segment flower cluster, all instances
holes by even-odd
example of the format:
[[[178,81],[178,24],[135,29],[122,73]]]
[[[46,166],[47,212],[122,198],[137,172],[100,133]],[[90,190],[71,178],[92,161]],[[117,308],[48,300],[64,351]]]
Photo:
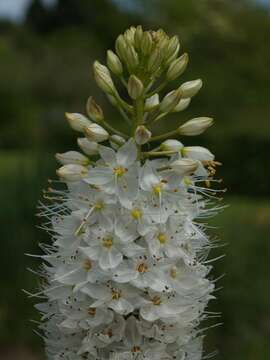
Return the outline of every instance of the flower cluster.
[[[48,219],[44,227],[52,236],[52,245],[41,244],[44,251],[41,275],[45,278],[40,292],[36,294],[45,300],[36,306],[42,314],[41,330],[44,334],[48,359],[53,360],[134,360],[198,360],[202,358],[202,331],[198,324],[207,317],[206,305],[213,296],[214,284],[207,278],[211,268],[206,259],[211,245],[201,220],[216,213],[218,207],[211,207],[215,192],[210,187],[217,163],[209,149],[198,146],[185,146],[174,137],[182,135],[191,136],[200,134],[212,124],[212,118],[203,117],[190,120],[169,133],[152,136],[152,126],[170,113],[183,111],[201,87],[201,79],[185,83],[160,99],[158,94],[170,80],[175,80],[185,70],[188,60],[187,54],[178,57],[180,45],[177,37],[169,38],[164,31],[145,31],[139,26],[128,30],[116,40],[116,54],[108,50],[107,67],[95,61],[94,72],[97,83],[130,126],[130,134],[122,133],[106,121],[103,111],[91,96],[87,103],[88,117],[77,113],[65,114],[70,125],[75,131],[85,134],[77,140],[82,152],[70,151],[55,156],[62,165],[56,172],[66,187],[59,189],[49,188],[47,196],[54,204],[42,204],[42,215]],[[132,101],[128,102],[119,95],[110,72],[119,77]],[[150,150],[151,142],[156,145]],[[165,140],[158,145],[158,140]]]

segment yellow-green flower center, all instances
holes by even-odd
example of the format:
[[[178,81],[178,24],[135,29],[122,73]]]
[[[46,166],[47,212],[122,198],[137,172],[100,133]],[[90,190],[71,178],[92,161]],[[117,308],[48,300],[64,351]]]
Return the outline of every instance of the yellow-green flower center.
[[[110,238],[104,238],[102,242],[103,242],[103,246],[106,248],[108,248],[108,249],[112,247],[113,243],[113,239],[109,237]]]
[[[127,169],[123,167],[117,167],[113,169],[114,173],[117,177],[120,177],[124,175],[127,171]]]

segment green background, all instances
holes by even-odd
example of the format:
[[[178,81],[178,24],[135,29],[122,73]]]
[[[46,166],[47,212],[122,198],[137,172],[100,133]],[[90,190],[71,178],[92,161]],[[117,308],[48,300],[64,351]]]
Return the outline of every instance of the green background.
[[[270,358],[269,258],[270,202],[269,178],[270,116],[270,16],[267,10],[250,1],[238,0],[178,0],[118,1],[119,5],[107,0],[59,0],[51,10],[44,7],[36,0],[29,7],[25,22],[19,25],[4,21],[0,22],[0,197],[1,201],[0,212],[1,239],[0,266],[1,294],[0,299],[0,360],[43,360],[42,342],[33,331],[38,316],[33,309],[33,301],[26,298],[21,289],[35,290],[39,280],[25,268],[38,268],[39,262],[23,254],[39,252],[37,242],[48,241],[48,236],[37,228],[41,221],[35,216],[38,201],[42,199],[42,189],[47,187],[47,178],[55,178],[54,153],[76,148],[76,134],[70,130],[64,119],[64,112],[84,112],[86,99],[92,94],[102,104],[107,119],[120,127],[122,120],[108,105],[93,80],[91,65],[95,58],[105,61],[105,50],[112,47],[117,35],[131,25],[143,24],[147,29],[163,27],[169,34],[178,34],[184,51],[190,54],[190,66],[180,81],[202,78],[205,86],[193,101],[191,107],[162,126],[172,130],[180,122],[196,116],[212,116],[216,119],[215,126],[197,139],[182,139],[187,144],[205,145],[216,154],[216,158],[224,164],[218,175],[223,178],[227,190],[224,203],[231,205],[208,224],[213,237],[217,235],[224,246],[212,252],[212,257],[226,253],[226,257],[215,264],[214,278],[226,273],[218,282],[217,300],[210,303],[209,311],[222,311],[222,316],[216,320],[224,325],[209,330],[206,341],[207,352],[218,350],[217,360],[265,360]]]

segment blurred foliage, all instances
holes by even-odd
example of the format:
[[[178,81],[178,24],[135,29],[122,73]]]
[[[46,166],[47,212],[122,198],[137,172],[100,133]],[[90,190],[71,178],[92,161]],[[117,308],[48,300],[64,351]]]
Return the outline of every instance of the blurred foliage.
[[[96,58],[105,61],[105,50],[113,47],[116,36],[130,25],[142,24],[149,28],[162,27],[171,34],[179,34],[183,51],[189,52],[191,61],[188,71],[183,77],[183,81],[202,77],[205,86],[192,102],[191,108],[155,130],[173,128],[181,121],[201,115],[216,117],[216,125],[204,135],[196,139],[182,139],[187,144],[205,145],[210,148],[225,165],[220,172],[231,195],[249,195],[250,199],[237,197],[230,199],[231,207],[211,223],[223,226],[217,231],[228,246],[217,250],[217,256],[224,250],[228,255],[216,264],[215,277],[226,271],[228,275],[219,282],[225,288],[220,293],[217,301],[210,305],[210,310],[222,311],[222,327],[211,330],[207,339],[209,351],[220,348],[220,360],[264,360],[270,357],[269,337],[270,325],[268,278],[268,265],[270,218],[270,205],[268,200],[251,200],[252,196],[269,196],[269,187],[266,179],[269,177],[268,156],[270,145],[269,101],[270,59],[270,14],[249,0],[147,0],[120,0],[116,1],[104,0],[58,0],[53,8],[45,8],[41,0],[32,0],[24,24],[17,25],[2,21],[0,25],[0,99],[1,127],[0,135],[1,197],[0,220],[3,249],[0,253],[1,282],[3,295],[0,299],[0,345],[6,344],[19,345],[27,344],[32,348],[41,344],[32,331],[33,325],[27,320],[37,318],[30,301],[21,293],[21,288],[35,289],[37,282],[33,274],[24,270],[26,266],[37,268],[37,259],[24,257],[24,253],[39,253],[38,242],[47,241],[48,237],[32,225],[40,222],[35,218],[36,206],[42,188],[46,187],[45,178],[54,176],[56,164],[53,159],[53,153],[76,148],[75,134],[69,129],[64,119],[64,111],[84,112],[85,102],[89,95],[94,95],[104,108],[106,116],[121,128],[123,122],[107,103],[95,84],[90,66]]]

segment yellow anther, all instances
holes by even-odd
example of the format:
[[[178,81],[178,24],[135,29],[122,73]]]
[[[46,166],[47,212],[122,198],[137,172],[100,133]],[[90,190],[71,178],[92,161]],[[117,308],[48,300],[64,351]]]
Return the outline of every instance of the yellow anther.
[[[112,299],[115,300],[119,300],[121,297],[121,291],[119,290],[112,290]]]
[[[111,248],[113,244],[113,239],[111,238],[103,238],[103,246],[106,248]]]
[[[96,308],[91,308],[91,306],[88,310],[88,314],[91,316],[95,316],[96,314]]]
[[[137,220],[141,218],[142,217],[142,213],[140,209],[136,208],[135,208],[131,210],[131,216],[135,219]]]
[[[143,263],[140,263],[137,267],[137,271],[140,273],[145,273],[148,269],[148,268],[147,264]]]
[[[154,296],[151,300],[154,305],[160,305],[161,304],[161,300],[159,296]]]
[[[174,280],[177,276],[177,271],[176,267],[172,267],[170,271],[170,275]]]
[[[158,183],[160,184],[153,186],[153,191],[156,195],[160,195],[162,191],[162,183]]]
[[[102,210],[104,207],[104,203],[101,201],[97,201],[94,206],[96,210]]]
[[[162,233],[159,233],[157,236],[158,239],[161,244],[165,244],[167,242],[167,238],[166,234]]]
[[[188,177],[184,177],[183,181],[186,186],[192,185],[192,182],[190,178]]]
[[[127,171],[127,169],[123,167],[118,167],[113,169],[115,175],[119,177],[123,176]]]
[[[86,259],[83,263],[83,269],[87,271],[90,271],[92,268],[92,264],[90,260],[88,259]]]
[[[131,350],[132,353],[140,352],[141,350],[139,346],[134,346]]]

